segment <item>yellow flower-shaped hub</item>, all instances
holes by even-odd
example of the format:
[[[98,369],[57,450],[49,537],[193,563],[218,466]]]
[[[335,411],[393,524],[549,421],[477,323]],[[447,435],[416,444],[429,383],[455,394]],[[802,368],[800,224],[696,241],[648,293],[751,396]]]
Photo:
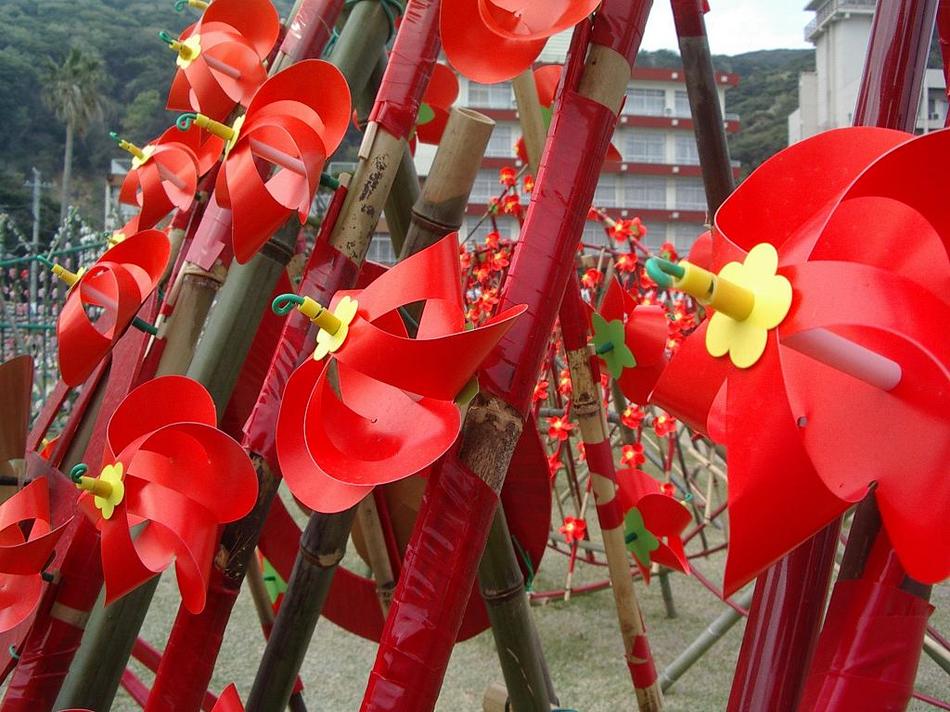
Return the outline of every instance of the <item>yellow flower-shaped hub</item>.
[[[735,318],[745,310],[741,304],[738,315],[731,307],[742,301],[742,297],[732,299],[730,304],[722,303],[718,307],[715,292],[708,303],[718,310],[711,318],[706,334],[706,349],[712,356],[719,357],[728,353],[733,364],[739,368],[748,368],[758,361],[765,349],[768,331],[781,323],[790,309],[792,298],[792,286],[786,278],[776,274],[778,265],[778,255],[772,244],[760,243],[751,249],[743,263],[731,262],[725,265],[719,273],[717,283],[726,283],[752,295],[752,302],[745,318]]]
[[[343,344],[348,333],[348,327],[355,317],[358,309],[358,301],[348,296],[344,296],[338,303],[332,313],[311,299],[305,298],[299,310],[320,327],[316,340],[317,344],[313,354],[314,360],[320,360],[330,353],[336,352]]]
[[[103,468],[98,478],[84,476],[80,477],[76,486],[93,494],[95,507],[101,511],[104,519],[110,519],[116,506],[120,504],[124,497],[123,466],[120,461]]]
[[[170,44],[172,49],[178,52],[176,63],[180,68],[185,69],[199,56],[201,52],[200,35],[195,34],[182,41],[176,41]]]

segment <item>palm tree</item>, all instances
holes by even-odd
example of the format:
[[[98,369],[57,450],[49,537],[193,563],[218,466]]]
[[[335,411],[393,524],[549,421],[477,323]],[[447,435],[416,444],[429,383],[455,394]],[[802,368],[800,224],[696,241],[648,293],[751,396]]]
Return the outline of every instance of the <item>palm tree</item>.
[[[65,218],[69,204],[74,135],[82,135],[91,123],[102,115],[102,97],[100,93],[100,86],[104,78],[101,61],[98,56],[87,54],[78,48],[72,48],[61,65],[48,58],[43,78],[44,89],[43,94],[44,102],[66,126],[66,130],[63,169],[60,223]]]

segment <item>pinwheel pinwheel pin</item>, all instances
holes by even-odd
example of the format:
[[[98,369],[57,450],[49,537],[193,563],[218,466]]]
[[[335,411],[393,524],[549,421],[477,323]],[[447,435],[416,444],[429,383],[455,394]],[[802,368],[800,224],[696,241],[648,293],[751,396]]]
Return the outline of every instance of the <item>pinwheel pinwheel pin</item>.
[[[294,305],[320,327],[315,355],[293,373],[285,389],[277,424],[277,448],[284,475],[293,493],[311,508],[323,512],[341,511],[355,504],[376,485],[396,481],[423,469],[443,454],[456,439],[461,423],[459,401],[470,395],[475,370],[524,308],[511,308],[475,328],[465,328],[456,233],[401,262],[362,290],[337,292],[329,309],[295,295],[284,295],[275,300],[275,310],[283,314]],[[410,338],[399,311],[403,306],[425,301],[415,338]]]
[[[219,525],[240,518],[252,508],[257,494],[257,481],[253,466],[237,442],[216,428],[216,409],[209,393],[197,382],[182,376],[163,376],[139,386],[122,401],[108,423],[103,462],[97,477],[88,476],[86,465],[78,465],[70,474],[82,492],[79,507],[101,533],[101,553],[107,604],[119,598],[175,563],[178,584],[185,607],[194,614],[203,610],[211,564],[217,542]],[[133,541],[130,529],[144,521],[145,525]]]
[[[454,72],[446,65],[437,62],[433,67],[433,71],[422,100],[416,125],[415,139],[422,143],[436,145],[440,142],[448,121],[450,109],[458,96],[459,90],[458,80]]]
[[[140,210],[137,225],[139,229],[151,228],[174,208],[185,211],[192,205],[197,189],[198,179],[212,168],[221,154],[224,144],[220,138],[202,130],[197,126],[193,126],[183,133],[174,127],[167,130],[157,139],[141,148],[119,137],[114,132],[110,134],[120,147],[133,155],[131,169],[124,180],[119,195],[120,202],[138,206]]]
[[[296,64],[268,79],[253,97],[245,114],[230,127],[202,114],[182,113],[177,122],[184,131],[194,123],[225,140],[225,157],[216,182],[215,194],[219,205],[232,211],[232,242],[235,258],[241,263],[246,263],[295,210],[302,224],[306,219],[319,182],[324,161],[338,146],[346,130],[350,108],[350,93],[345,79],[335,66],[320,60],[307,60]]]
[[[615,278],[609,286],[599,311],[592,314],[593,340],[595,351],[628,399],[636,404],[645,404],[648,396],[667,361],[665,350],[668,332],[668,323],[663,309],[659,306],[637,305]]]
[[[593,12],[601,0],[442,0],[440,26],[443,48],[450,63],[463,75],[476,82],[493,83],[512,78],[530,67],[545,45],[548,38],[577,24]]]
[[[279,35],[279,17],[270,0],[217,0],[207,8],[198,22],[186,28],[177,40],[163,31],[160,36],[177,54],[178,69],[171,85],[167,106],[170,110],[199,112],[216,120],[224,120],[238,103],[244,107],[267,76],[263,64]]]
[[[728,595],[873,490],[885,527],[904,569],[917,580],[933,584],[950,574],[950,523],[936,502],[950,501],[950,481],[945,476],[950,443],[946,414],[950,349],[944,327],[950,315],[947,247],[950,231],[939,175],[950,154],[950,132],[942,131],[919,137],[884,129],[854,128],[828,132],[798,143],[773,157],[753,173],[717,212],[709,255],[711,272],[686,262],[651,261],[647,267],[656,280],[684,290],[717,312],[685,339],[658,382],[651,399],[681,419],[726,444],[729,456],[729,506],[731,534],[724,589]],[[900,432],[915,433],[925,444],[910,459],[892,441]]]
[[[27,618],[36,606],[42,593],[42,571],[49,561],[54,548],[66,525],[52,529],[51,524],[48,489],[45,479],[36,479],[0,505],[0,632],[8,631]],[[23,525],[32,520],[32,526],[27,537]]]
[[[680,534],[692,519],[690,513],[682,503],[664,492],[659,482],[641,470],[630,468],[617,471],[618,493],[621,508],[625,515],[625,536],[628,550],[632,553],[645,580],[649,584],[651,565],[655,563],[689,574],[690,569]]]
[[[145,230],[123,240],[108,250],[89,268],[73,273],[59,265],[52,265],[52,272],[69,285],[70,290],[57,322],[57,332],[60,372],[64,382],[71,386],[79,386],[109,352],[131,323],[154,334],[154,327],[137,319],[136,314],[156,287],[170,259],[170,246],[167,236],[159,230]],[[101,310],[101,314],[94,320],[89,316],[92,310]]]

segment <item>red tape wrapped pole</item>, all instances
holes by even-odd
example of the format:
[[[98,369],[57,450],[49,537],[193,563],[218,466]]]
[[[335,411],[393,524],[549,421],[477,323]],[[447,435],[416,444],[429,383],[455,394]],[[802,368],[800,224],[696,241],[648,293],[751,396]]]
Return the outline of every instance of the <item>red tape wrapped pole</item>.
[[[374,666],[362,704],[362,710],[416,712],[434,707],[504,478],[524,417],[529,413],[532,393],[602,166],[651,3],[632,0],[606,0],[593,25],[591,55],[601,70],[614,67],[613,81],[596,81],[590,64],[583,73],[586,24],[576,30],[561,97],[553,119],[534,192],[499,309],[526,303],[528,311],[496,346],[480,376],[481,387],[492,395],[479,395],[465,420],[459,450],[449,454],[431,473]],[[479,436],[485,436],[489,460],[479,460],[477,473],[472,469],[472,448]]]

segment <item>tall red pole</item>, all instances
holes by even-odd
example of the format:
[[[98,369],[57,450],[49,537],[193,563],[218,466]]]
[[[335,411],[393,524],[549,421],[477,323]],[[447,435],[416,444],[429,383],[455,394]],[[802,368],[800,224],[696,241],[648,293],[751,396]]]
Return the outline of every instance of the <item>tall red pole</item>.
[[[797,710],[818,638],[822,610],[830,580],[840,523],[836,521],[774,565],[758,579],[727,708],[732,712],[767,709],[782,712]],[[905,0],[901,2],[879,2],[872,27],[853,124],[860,126],[876,126],[913,132],[916,123],[918,101],[933,26],[937,0]],[[825,651],[818,654],[819,658],[828,657]]]
[[[508,467],[524,419],[530,411],[533,391],[588,212],[649,12],[650,0],[605,0],[590,30],[586,23],[576,29],[539,174],[499,307],[527,304],[527,311],[490,354],[479,376],[482,391],[469,408],[457,448],[431,472],[361,709],[422,712],[434,707]]]

